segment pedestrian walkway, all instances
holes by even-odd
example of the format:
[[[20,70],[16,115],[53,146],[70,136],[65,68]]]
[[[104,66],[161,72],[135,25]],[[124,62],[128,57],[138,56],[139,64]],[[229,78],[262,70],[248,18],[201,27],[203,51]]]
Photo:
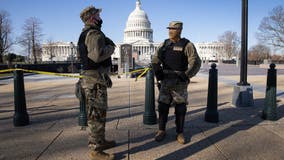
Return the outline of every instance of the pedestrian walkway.
[[[264,76],[250,76],[248,79],[248,83],[250,83],[253,87],[253,91],[259,92],[261,93],[265,93],[266,89],[266,77]],[[218,80],[219,82],[227,84],[228,86],[232,86],[237,85],[237,84],[239,81],[239,76],[218,76]],[[284,87],[282,87],[282,83],[280,83],[284,81],[284,75],[279,75],[278,78],[277,82],[278,86],[281,85],[281,89],[277,89],[277,98],[279,98],[284,99]],[[200,78],[201,77],[208,78],[208,74],[203,73],[199,73]],[[257,83],[253,83],[257,80],[259,81]],[[260,84],[259,80],[260,78],[261,82]]]
[[[145,78],[142,78],[135,82],[135,79],[121,79],[113,78],[113,88],[109,89],[109,106],[106,130],[107,138],[116,140],[118,143],[117,147],[107,150],[106,152],[114,153],[118,159],[142,160],[146,159],[173,160],[185,159],[192,160],[227,160],[284,159],[284,101],[279,95],[278,100],[278,113],[279,120],[274,122],[262,120],[259,116],[263,107],[264,93],[260,92],[255,89],[254,95],[255,107],[249,108],[237,108],[231,107],[231,96],[233,91],[233,87],[225,81],[226,77],[219,78],[218,105],[220,120],[219,124],[213,124],[204,122],[204,114],[206,109],[207,87],[208,84],[207,77],[200,74],[192,79],[189,88],[189,102],[188,111],[186,116],[185,131],[185,136],[188,142],[184,145],[178,144],[175,139],[175,121],[173,108],[170,109],[169,120],[167,127],[167,136],[166,140],[160,143],[155,142],[153,138],[157,129],[157,125],[149,126],[143,124]],[[79,103],[74,94],[74,85],[77,80],[64,77],[54,79],[50,82],[51,77],[42,77],[39,75],[30,76],[25,82],[26,96],[28,111],[31,121],[30,125],[23,127],[13,127],[13,80],[9,81],[0,81],[0,160],[87,160],[87,132],[78,126]],[[284,90],[280,84],[279,91]],[[256,85],[262,86],[259,81]],[[156,87],[156,95],[159,94]]]

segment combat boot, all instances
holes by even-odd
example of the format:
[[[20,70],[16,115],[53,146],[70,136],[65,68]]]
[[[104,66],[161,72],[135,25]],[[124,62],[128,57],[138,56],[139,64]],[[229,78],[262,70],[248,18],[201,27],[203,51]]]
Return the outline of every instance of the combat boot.
[[[109,154],[102,151],[95,151],[93,150],[89,152],[89,156],[90,160],[114,160],[115,158],[114,154]]]
[[[164,140],[165,136],[166,136],[166,132],[162,130],[160,130],[156,133],[155,137],[155,141],[160,142],[163,140]]]
[[[96,144],[96,150],[105,150],[116,146],[116,143],[113,139],[112,141],[104,140],[104,142],[100,144]]]
[[[176,138],[178,142],[178,143],[183,144],[185,144],[185,139],[183,133],[179,133]]]

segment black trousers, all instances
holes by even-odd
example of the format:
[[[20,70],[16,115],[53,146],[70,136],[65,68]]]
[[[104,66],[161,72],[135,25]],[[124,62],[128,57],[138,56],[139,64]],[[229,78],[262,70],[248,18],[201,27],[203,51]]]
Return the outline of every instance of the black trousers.
[[[176,104],[175,109],[175,113],[176,121],[175,119],[176,127],[176,132],[179,133],[183,133],[185,117],[187,108],[185,103],[181,103],[183,104]],[[166,124],[168,120],[168,116],[170,105],[171,104],[167,104],[159,102],[158,108],[159,114],[159,130],[161,130],[165,131],[166,127]]]

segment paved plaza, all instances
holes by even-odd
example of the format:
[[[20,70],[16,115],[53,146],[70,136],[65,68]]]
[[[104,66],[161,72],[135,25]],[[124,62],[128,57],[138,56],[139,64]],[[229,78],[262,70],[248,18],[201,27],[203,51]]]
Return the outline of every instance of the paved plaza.
[[[169,120],[167,127],[167,137],[165,141],[159,143],[154,141],[154,136],[158,125],[144,125],[143,120],[145,93],[145,78],[136,79],[130,79],[113,77],[113,88],[109,89],[109,105],[106,130],[107,138],[117,140],[118,146],[105,152],[114,153],[118,159],[133,160],[155,159],[164,160],[179,160],[183,159],[194,160],[253,160],[257,159],[264,160],[280,160],[284,158],[284,74],[278,74],[277,102],[279,119],[275,121],[266,121],[259,118],[264,105],[266,74],[248,75],[248,81],[254,88],[254,107],[246,108],[236,108],[231,106],[233,87],[239,80],[239,76],[232,74],[224,74],[220,71],[218,87],[218,106],[220,122],[216,124],[204,122],[204,115],[206,108],[208,80],[208,69],[203,69],[197,76],[193,78],[188,88],[189,94],[189,102],[185,126],[185,136],[188,142],[184,145],[178,144],[175,139],[175,119],[173,107],[170,109]],[[0,80],[0,160],[87,160],[87,131],[83,130],[78,125],[79,103],[74,94],[74,85],[77,79],[73,78],[42,75],[31,75],[25,77],[26,102],[31,123],[25,127],[13,127],[14,102],[13,79]],[[157,86],[155,88],[156,100],[158,93]]]

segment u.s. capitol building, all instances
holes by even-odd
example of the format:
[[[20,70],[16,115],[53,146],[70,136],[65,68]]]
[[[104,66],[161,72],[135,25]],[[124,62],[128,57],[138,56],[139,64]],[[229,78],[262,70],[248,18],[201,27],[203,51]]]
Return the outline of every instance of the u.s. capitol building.
[[[117,46],[115,50],[115,54],[111,57],[115,60],[119,60],[121,57],[121,45],[125,44],[129,44],[132,45],[132,56],[135,58],[136,62],[142,62],[146,64],[151,62],[150,61],[151,57],[155,52],[160,43],[157,43],[153,42],[153,29],[151,28],[151,24],[145,11],[141,9],[141,4],[140,0],[137,0],[135,9],[130,14],[126,23],[126,26],[124,30],[124,35],[123,42],[121,43],[117,43]]]

